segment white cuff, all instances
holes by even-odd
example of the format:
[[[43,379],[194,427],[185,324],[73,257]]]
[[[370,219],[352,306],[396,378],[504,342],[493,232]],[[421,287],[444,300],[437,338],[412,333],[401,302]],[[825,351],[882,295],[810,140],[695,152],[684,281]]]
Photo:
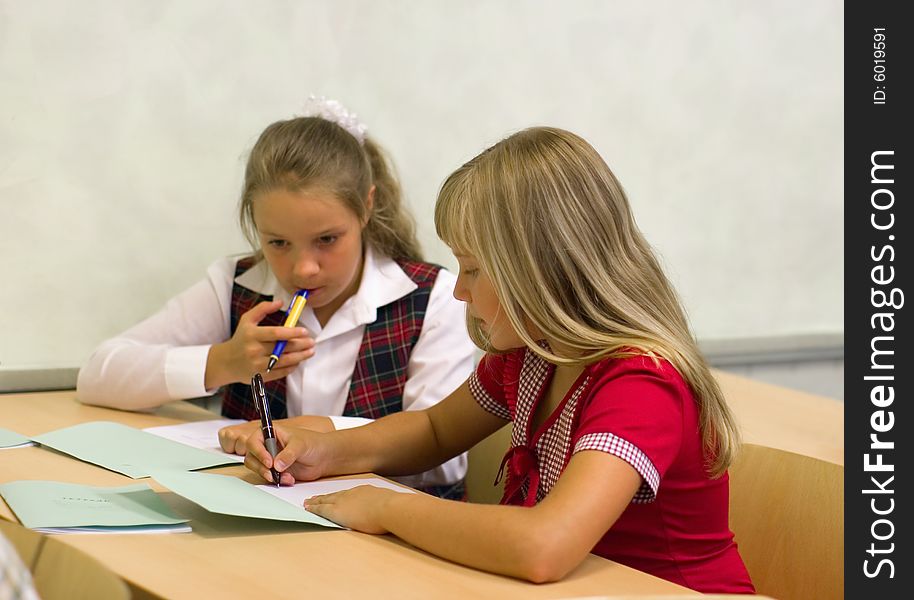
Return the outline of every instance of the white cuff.
[[[339,416],[329,416],[328,418],[331,420],[335,430],[342,430],[361,426],[373,422],[373,419],[359,417]]]
[[[205,372],[210,345],[202,345],[200,346],[188,346],[172,348],[167,351],[165,363],[165,380],[169,396],[172,400],[195,398],[213,394],[217,390],[206,390],[204,386]]]

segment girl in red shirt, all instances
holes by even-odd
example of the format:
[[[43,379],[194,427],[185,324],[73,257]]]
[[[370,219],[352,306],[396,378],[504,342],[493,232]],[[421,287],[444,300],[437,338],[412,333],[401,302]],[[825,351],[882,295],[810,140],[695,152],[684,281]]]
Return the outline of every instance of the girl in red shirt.
[[[555,128],[530,128],[504,139],[454,172],[443,184],[434,213],[438,232],[461,264],[454,295],[467,304],[468,331],[476,344],[487,352],[472,376],[452,395],[426,411],[394,414],[363,427],[325,434],[277,429],[284,448],[273,461],[258,437],[249,438],[246,465],[269,481],[271,465],[281,472],[285,484],[337,474],[371,472],[395,476],[424,470],[466,450],[512,420],[512,444],[501,465],[506,484],[502,506],[476,505],[366,486],[308,500],[306,508],[337,523],[368,533],[393,533],[417,547],[462,564],[540,582],[560,579],[592,552],[702,592],[749,593],[754,591],[728,526],[728,469],[740,442],[734,419],[692,336],[677,297],[633,219],[623,189],[599,154],[580,136]]]

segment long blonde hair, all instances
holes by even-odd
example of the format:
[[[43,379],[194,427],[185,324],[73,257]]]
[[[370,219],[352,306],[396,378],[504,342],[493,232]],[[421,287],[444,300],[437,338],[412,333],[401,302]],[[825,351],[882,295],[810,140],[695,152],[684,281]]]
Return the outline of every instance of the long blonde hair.
[[[562,129],[539,127],[523,130],[497,143],[452,173],[443,184],[436,203],[435,220],[438,235],[455,251],[473,255],[490,278],[505,314],[528,348],[552,363],[567,365],[589,364],[602,359],[644,354],[668,360],[685,379],[699,402],[702,437],[710,473],[717,477],[727,469],[739,447],[740,437],[734,418],[693,337],[677,295],[636,224],[621,185],[595,149],[583,139]],[[492,351],[480,322],[467,313],[467,324],[472,339],[483,350]],[[529,323],[562,350],[541,347],[524,325]]]
[[[299,191],[312,188],[325,190],[337,197],[361,220],[369,219],[362,236],[364,240],[380,252],[394,259],[423,260],[416,236],[414,220],[403,205],[401,189],[390,163],[382,149],[372,140],[366,137],[363,145],[351,134],[337,124],[319,117],[298,117],[271,124],[261,133],[248,158],[239,208],[241,229],[254,248],[258,247],[256,226],[253,214],[253,202],[259,194],[276,189]],[[375,188],[373,207],[369,216],[366,202],[372,184]]]

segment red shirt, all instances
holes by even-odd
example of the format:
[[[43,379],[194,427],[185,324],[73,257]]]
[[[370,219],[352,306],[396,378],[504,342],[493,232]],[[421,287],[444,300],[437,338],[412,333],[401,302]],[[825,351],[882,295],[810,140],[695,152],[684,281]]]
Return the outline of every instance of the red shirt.
[[[701,592],[734,593],[755,592],[728,525],[729,487],[727,474],[712,480],[705,471],[697,403],[687,384],[669,362],[644,356],[604,360],[587,367],[561,403],[536,432],[529,432],[531,418],[554,371],[554,366],[525,348],[503,355],[485,355],[470,379],[470,388],[477,402],[487,411],[513,422],[512,445],[502,464],[508,473],[504,503],[533,505],[547,495],[576,451],[601,450],[627,461],[642,476],[642,485],[625,511],[591,551],[604,557]]]

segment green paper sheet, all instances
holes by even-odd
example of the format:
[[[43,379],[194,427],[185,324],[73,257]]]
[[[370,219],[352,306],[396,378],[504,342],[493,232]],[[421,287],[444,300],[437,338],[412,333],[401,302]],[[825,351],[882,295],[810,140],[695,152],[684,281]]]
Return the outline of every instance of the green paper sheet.
[[[0,448],[5,448],[18,446],[30,443],[29,438],[18,433],[4,428],[0,428]]]
[[[211,512],[242,517],[308,523],[334,528],[341,528],[339,525],[309,512],[300,506],[296,506],[259,489],[255,486],[236,477],[206,473],[196,473],[168,470],[157,470],[150,474],[155,480],[175,493],[201,506]]]
[[[86,461],[123,474],[135,479],[149,476],[150,469],[168,469],[191,470],[207,468],[234,463],[234,459],[204,450],[195,448],[117,423],[100,421],[85,423],[36,436],[31,439],[36,442]]]
[[[187,519],[179,518],[148,485],[144,483],[112,488],[87,486],[49,481],[23,480],[0,484],[0,494],[25,527],[39,530],[76,528],[99,531],[120,529],[120,533],[125,532],[174,529],[175,525],[186,523]],[[179,529],[190,530],[185,525]]]

